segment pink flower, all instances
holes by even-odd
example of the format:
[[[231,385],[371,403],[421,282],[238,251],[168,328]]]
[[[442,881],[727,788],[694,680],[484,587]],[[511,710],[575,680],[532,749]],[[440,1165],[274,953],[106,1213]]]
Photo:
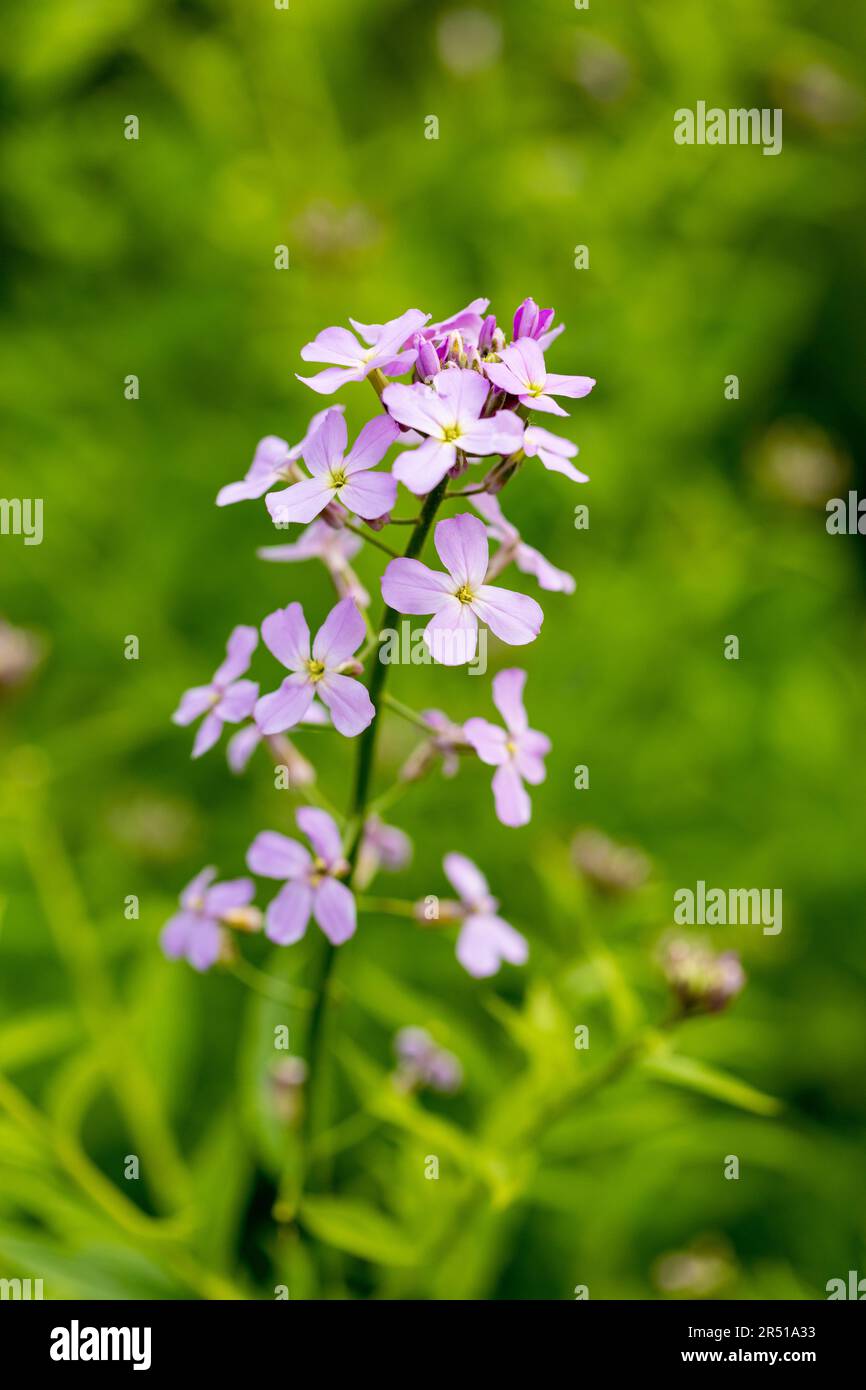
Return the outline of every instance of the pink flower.
[[[499,639],[511,645],[524,645],[536,639],[544,618],[540,607],[532,598],[485,583],[489,552],[486,530],[479,519],[466,513],[439,522],[435,529],[435,546],[447,572],[433,571],[416,559],[398,558],[389,563],[382,577],[382,593],[386,603],[402,614],[434,614],[425,631],[424,640],[435,660],[447,665],[459,665],[470,661],[476,656],[478,620],[485,622]]]
[[[515,965],[523,965],[529,956],[526,939],[497,914],[498,903],[490,894],[486,879],[470,859],[459,853],[448,853],[443,860],[443,870],[460,898],[460,915],[463,921],[456,948],[457,959],[467,972],[477,978],[485,978],[496,974],[503,960]]]
[[[322,519],[317,519],[303,531],[295,542],[277,546],[260,548],[257,552],[259,558],[270,562],[291,563],[313,558],[319,558],[327,569],[340,597],[353,597],[360,608],[369,607],[370,597],[349,563],[363,546],[362,537],[344,528],[336,530]]]
[[[575,482],[582,483],[589,481],[589,477],[574,467],[569,460],[579,452],[577,445],[539,426],[528,426],[525,430],[522,448],[527,457],[537,456],[546,469],[563,474]]]
[[[393,383],[383,391],[382,400],[393,418],[403,425],[428,436],[418,448],[401,454],[393,466],[393,475],[416,495],[428,494],[457,463],[458,452],[475,455],[508,454],[520,447],[523,435],[523,424],[513,412],[501,411],[489,418],[481,418],[489,392],[489,384],[480,373],[468,369],[449,368],[435,377],[431,385]]]
[[[505,518],[498,498],[489,494],[481,493],[471,499],[471,504],[487,522],[488,535],[499,542],[500,547],[494,556],[489,567],[488,577],[492,578],[501,573],[509,563],[514,562],[521,572],[533,575],[544,590],[558,592],[573,593],[577,585],[572,575],[555,567],[537,550],[523,541],[517,528]]]
[[[391,474],[370,472],[381,460],[400,432],[395,422],[386,415],[378,415],[363,428],[347,456],[347,428],[344,418],[338,410],[328,411],[321,427],[307,444],[303,456],[312,476],[266,498],[266,503],[274,523],[309,522],[321,513],[330,502],[338,501],[364,519],[376,518],[389,510],[396,498],[397,484]]]
[[[266,936],[279,945],[293,944],[304,937],[311,913],[330,942],[336,946],[348,940],[356,930],[356,906],[352,891],[338,879],[350,870],[343,854],[340,832],[333,818],[324,811],[313,807],[301,807],[296,814],[297,826],[310,840],[315,857],[300,843],[276,831],[263,831],[254,840],[247,853],[247,865],[251,872],[264,877],[285,880],[285,884],[266,910]]]
[[[240,912],[250,903],[255,893],[255,887],[251,880],[244,878],[213,884],[217,870],[208,866],[189,883],[180,896],[181,912],[172,917],[163,928],[160,940],[163,953],[171,959],[185,958],[196,970],[204,971],[211,967],[219,957],[223,939],[223,923],[231,924],[233,916],[240,917],[248,930],[260,926],[260,913]]]
[[[278,690],[259,699],[255,707],[255,721],[263,735],[280,733],[295,726],[306,715],[315,695],[329,708],[335,726],[344,736],[352,737],[363,731],[372,721],[375,711],[365,687],[357,680],[344,673],[345,668],[355,669],[357,664],[350,660],[366,635],[364,621],[353,599],[347,597],[336,604],[317,633],[311,652],[310,635],[301,604],[295,602],[268,615],[262,623],[262,637],[269,650],[292,674],[285,678]]]
[[[237,680],[249,667],[252,654],[258,644],[258,632],[254,627],[240,625],[233,630],[228,640],[226,658],[218,669],[209,685],[191,688],[185,691],[172,717],[173,723],[185,727],[201,716],[205,716],[197,732],[191,757],[199,758],[219,740],[224,723],[238,723],[252,714],[258,694],[258,685],[251,680]]]
[[[377,815],[370,815],[365,822],[354,877],[355,885],[362,891],[371,884],[381,868],[389,872],[397,872],[408,864],[412,855],[412,843],[408,835],[399,828],[385,824]]]
[[[291,480],[291,464],[303,454],[305,448],[324,420],[328,410],[322,410],[314,415],[310,422],[303,440],[292,448],[281,437],[267,436],[260,440],[251,465],[243,480],[225,485],[217,495],[216,504],[222,507],[243,500],[258,498],[280,483]]]
[[[405,342],[428,322],[430,316],[416,309],[412,309],[383,325],[364,325],[349,319],[367,345],[363,347],[354,333],[342,327],[331,327],[321,331],[313,341],[302,348],[301,356],[304,361],[335,364],[309,378],[298,375],[299,379],[320,394],[330,394],[344,384],[365,379],[374,369],[388,369],[388,374],[405,371],[413,365],[417,354],[415,349],[401,350]]]
[[[552,398],[555,394],[575,399],[587,396],[596,383],[594,378],[583,376],[571,376],[548,373],[541,347],[533,338],[523,337],[501,352],[499,362],[484,361],[484,369],[490,381],[508,394],[516,397],[527,407],[563,416],[567,414]]]
[[[526,672],[516,667],[498,672],[492,683],[493,701],[505,721],[505,730],[481,718],[471,718],[463,725],[466,737],[484,763],[496,767],[492,782],[497,817],[504,825],[515,827],[527,824],[531,817],[531,802],[523,784],[538,785],[545,779],[544,757],[550,752],[551,744],[547,736],[529,728],[523,701]]]

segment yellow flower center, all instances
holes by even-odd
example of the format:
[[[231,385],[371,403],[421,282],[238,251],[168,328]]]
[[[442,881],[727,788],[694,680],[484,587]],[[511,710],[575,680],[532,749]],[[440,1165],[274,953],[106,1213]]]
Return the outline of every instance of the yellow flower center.
[[[514,755],[517,751],[517,747],[516,743],[512,740],[507,740],[505,746],[506,750],[509,754]]]
[[[309,876],[309,880],[312,886],[318,885],[327,875],[327,866],[324,860],[317,856],[314,860]]]
[[[464,604],[470,604],[474,596],[469,584],[464,584],[457,590],[455,595],[460,602]]]
[[[450,443],[460,438],[461,431],[458,425],[444,427],[443,434],[443,441]]]
[[[330,474],[330,483],[335,488],[339,488],[345,485],[346,481],[346,475],[345,471],[341,469],[332,470]]]
[[[314,682],[320,680],[325,673],[325,665],[320,661],[312,659],[306,663],[309,674]]]

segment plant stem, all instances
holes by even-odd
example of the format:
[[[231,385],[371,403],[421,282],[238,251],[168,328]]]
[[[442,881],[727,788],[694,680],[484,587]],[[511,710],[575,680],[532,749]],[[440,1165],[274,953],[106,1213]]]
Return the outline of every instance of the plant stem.
[[[405,704],[386,692],[381,697],[384,704],[412,724],[420,728],[429,736],[432,731],[430,726],[422,715],[413,710]]]
[[[407,900],[377,897],[359,896],[357,900],[360,911],[414,918],[416,904]]]
[[[346,521],[343,524],[345,528],[353,532],[361,537],[368,543],[378,548],[388,555],[392,558],[399,558],[399,553],[382,541],[381,541],[373,534],[352,522]]]

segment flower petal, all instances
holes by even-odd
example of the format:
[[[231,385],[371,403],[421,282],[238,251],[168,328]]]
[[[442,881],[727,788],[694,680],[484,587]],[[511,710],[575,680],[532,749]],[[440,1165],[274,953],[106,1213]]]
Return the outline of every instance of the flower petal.
[[[229,741],[226,750],[228,765],[231,771],[237,775],[241,774],[246,768],[256,748],[261,741],[261,732],[255,724],[251,722],[236,732]]]
[[[329,670],[334,669],[353,655],[363,640],[365,632],[365,623],[353,598],[347,597],[338,602],[331,610],[318,632],[313,644],[313,658],[321,663]]]
[[[169,959],[178,959],[186,955],[188,944],[191,934],[199,924],[200,919],[198,914],[190,912],[181,912],[171,917],[163,928],[160,937],[160,945],[163,952]]]
[[[223,722],[237,723],[252,715],[259,691],[258,683],[248,680],[238,680],[228,686],[214,712]]]
[[[223,723],[220,717],[214,711],[204,718],[197,731],[193,745],[191,757],[196,759],[202,756],[212,748],[218,741],[222,733]]]
[[[288,882],[270,903],[266,911],[265,934],[269,940],[279,945],[288,945],[293,944],[302,938],[306,930],[312,907],[313,892],[307,883]]]
[[[318,516],[335,494],[336,489],[330,479],[330,474],[305,479],[279,491],[269,493],[266,499],[266,506],[273,522],[279,526],[294,522],[308,523]]]
[[[527,677],[526,671],[519,668],[508,668],[498,673],[494,678],[492,684],[492,695],[493,701],[503,718],[510,733],[516,734],[528,729],[528,722],[524,706],[523,693]]]
[[[330,711],[333,724],[340,733],[347,737],[355,737],[368,727],[375,715],[375,709],[367,691],[360,681],[344,675],[329,672],[317,685],[317,694]]]
[[[203,910],[208,916],[219,918],[234,909],[249,904],[255,895],[255,886],[251,879],[243,877],[216,884],[205,892]]]
[[[392,383],[383,390],[382,400],[392,418],[408,428],[415,429],[426,435],[433,433],[440,437],[439,420],[440,410],[436,394],[431,387],[418,384],[410,386],[400,383]]]
[[[451,597],[431,619],[424,630],[424,640],[435,661],[447,666],[463,665],[473,660],[476,654],[478,637],[478,622],[471,606]]]
[[[229,637],[226,649],[227,653],[226,657],[214,675],[213,684],[220,686],[224,686],[235,680],[248,669],[252,655],[258,644],[258,631],[254,626],[240,625],[235,627]]]
[[[341,386],[350,382],[363,380],[368,369],[360,365],[356,367],[343,368],[337,367],[329,367],[312,377],[306,377],[296,373],[296,378],[319,394],[331,394]]]
[[[218,695],[213,685],[189,688],[182,695],[178,706],[171,718],[174,723],[180,726],[187,726],[207,711],[212,708]]]
[[[401,557],[390,562],[383,573],[381,584],[382,597],[387,605],[404,614],[426,614],[438,612],[454,593],[454,585],[450,576],[439,571],[433,571],[420,561]]]
[[[296,671],[305,667],[310,657],[310,635],[301,603],[293,602],[283,609],[276,610],[264,619],[261,626],[262,637],[271,654],[288,669]]]
[[[210,968],[219,957],[222,939],[222,932],[217,922],[209,919],[200,919],[199,924],[191,933],[187,945],[186,956],[191,966],[202,973]]]
[[[246,857],[247,866],[251,872],[264,877],[288,880],[295,880],[310,866],[311,857],[307,849],[297,841],[277,832],[268,830],[259,833],[249,847]]]
[[[480,587],[471,605],[478,617],[487,624],[496,636],[510,645],[524,645],[534,640],[539,634],[543,620],[543,612],[539,604],[528,596],[498,587],[484,584]]]
[[[498,972],[502,959],[518,966],[524,964],[528,956],[528,947],[524,938],[512,927],[501,918],[494,916],[473,915],[467,918],[458,938],[456,952],[458,960],[468,973],[477,978],[486,978]]]
[[[356,929],[356,906],[354,897],[351,891],[346,885],[331,877],[327,877],[314,889],[313,900],[313,916],[332,945],[337,946],[342,944],[352,936]]]
[[[494,772],[492,783],[496,814],[501,823],[510,827],[517,827],[527,824],[531,818],[531,803],[514,762],[510,759]]]
[[[435,529],[435,545],[440,558],[458,587],[466,584],[474,592],[483,585],[489,561],[489,549],[486,530],[483,523],[476,517],[468,513],[464,513],[438,522]]]
[[[349,481],[338,490],[336,495],[349,511],[356,513],[361,518],[371,520],[382,516],[393,507],[397,494],[397,481],[391,474],[384,472],[358,472],[349,477]]]
[[[294,673],[284,679],[277,691],[260,698],[255,706],[254,717],[257,725],[263,735],[282,733],[295,725],[302,719],[314,698],[315,685],[307,673]]]
[[[463,727],[467,739],[482,762],[496,767],[502,764],[510,757],[506,747],[507,737],[506,732],[500,727],[480,717],[476,717],[468,719]]]
[[[596,384],[596,379],[586,376],[574,375],[548,374],[544,383],[547,394],[564,396],[571,399],[582,398],[589,394]]]
[[[309,839],[317,856],[323,860],[328,867],[334,866],[343,856],[341,835],[338,827],[332,816],[322,809],[314,807],[300,807],[296,813],[296,822],[299,828]]]
[[[485,877],[473,862],[466,856],[458,852],[450,852],[443,858],[443,868],[446,876],[462,901],[470,906],[488,902],[490,898],[489,886]]]
[[[186,909],[198,910],[204,897],[205,892],[210,884],[214,881],[217,875],[217,869],[212,866],[207,866],[198,873],[185,887],[180,896],[181,905]]]
[[[372,468],[381,461],[390,446],[400,433],[399,425],[388,415],[382,414],[375,417],[364,426],[347,456],[344,465],[347,476]]]
[[[322,422],[306,441],[302,456],[311,474],[315,476],[325,475],[342,460],[347,444],[347,428],[343,413],[335,408],[327,411]]]
[[[364,356],[364,350],[353,333],[340,325],[321,330],[314,340],[302,347],[300,354],[302,360],[319,363],[333,363],[343,367],[360,364]]]
[[[417,449],[403,451],[393,464],[392,471],[394,477],[416,496],[424,496],[439,484],[456,462],[457,452],[454,444],[441,442],[438,438],[431,438],[424,441]]]

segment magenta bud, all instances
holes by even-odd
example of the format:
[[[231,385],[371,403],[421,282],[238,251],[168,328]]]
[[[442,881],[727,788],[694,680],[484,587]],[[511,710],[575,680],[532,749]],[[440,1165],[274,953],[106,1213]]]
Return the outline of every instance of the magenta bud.
[[[325,507],[321,513],[321,519],[332,528],[336,530],[340,530],[344,528],[347,515],[346,510],[339,502],[331,501]]]
[[[497,325],[495,315],[490,314],[484,320],[478,338],[478,348],[481,353],[485,353],[489,352],[493,349],[494,337]]]
[[[432,343],[419,338],[415,341],[418,348],[418,355],[416,361],[416,373],[420,381],[428,383],[440,372],[440,361],[436,349]]]
[[[391,513],[387,512],[376,518],[366,520],[366,524],[372,530],[377,532],[381,530],[391,522]]]
[[[537,304],[532,298],[527,298],[521,303],[515,314],[513,324],[513,336],[515,340],[524,337],[533,337],[535,333],[539,312]]]

